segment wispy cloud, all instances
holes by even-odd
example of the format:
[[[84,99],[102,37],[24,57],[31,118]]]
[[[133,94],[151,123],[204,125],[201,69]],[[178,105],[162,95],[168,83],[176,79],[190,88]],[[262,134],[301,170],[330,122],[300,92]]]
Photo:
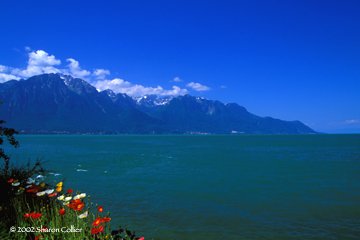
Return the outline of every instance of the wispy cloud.
[[[11,74],[0,73],[0,83],[1,83],[11,80],[20,80],[21,78]]]
[[[8,71],[9,67],[2,65],[0,65],[0,73],[4,73]]]
[[[89,71],[80,67],[80,63],[72,58],[65,59],[68,63],[65,69],[57,68],[57,66],[61,65],[61,61],[53,55],[50,55],[46,52],[42,50],[33,51],[30,47],[25,47],[25,49],[28,53],[29,59],[26,69],[14,68],[0,64],[0,83],[2,83],[11,80],[18,80],[22,78],[26,78],[45,73],[60,73],[70,75],[77,78],[81,78],[87,81],[98,89],[101,90],[111,89],[116,93],[125,93],[131,96],[142,96],[148,94],[156,94],[161,96],[168,95],[183,95],[188,93],[188,89],[183,89],[177,86],[173,86],[172,89],[165,89],[160,86],[154,87],[148,87],[136,84],[133,84],[120,78],[116,78],[111,80],[107,79],[107,76],[110,75],[110,70],[99,68],[95,69],[92,73]],[[182,82],[180,78],[177,77],[172,80],[175,82]]]
[[[196,83],[193,82],[189,83],[185,86],[190,87],[197,91],[207,91],[211,89],[211,88],[208,87],[204,85],[199,84],[201,83]]]
[[[360,124],[360,120],[358,119],[354,119],[350,120],[346,120],[341,122],[330,122],[327,124],[332,125],[351,125]]]
[[[157,86],[156,88],[150,87],[145,87],[141,85],[136,84],[132,84],[129,82],[122,79],[115,78],[117,79],[109,80],[105,80],[97,81],[97,82],[93,84],[97,89],[102,90],[110,89],[116,93],[126,93],[127,95],[134,96],[141,96],[151,94],[156,94],[161,96],[170,95],[183,95],[187,93],[188,93],[187,89],[182,89],[174,85],[172,90],[166,90],[161,87],[162,86]]]
[[[176,77],[171,81],[176,82],[182,82],[183,80],[178,77]]]
[[[0,83],[5,82],[11,80],[20,80],[21,78],[19,77],[9,73],[10,71],[11,73],[11,68],[3,65],[0,65]]]
[[[105,69],[96,69],[93,73],[94,77],[95,75],[97,79],[102,79],[102,80],[106,78],[106,75],[110,75],[110,71]]]
[[[91,73],[89,71],[85,70],[80,67],[79,62],[71,58],[68,58],[67,61],[71,63],[68,64],[68,67],[72,76],[79,78],[85,78],[87,76],[91,75]]]
[[[21,77],[29,77],[45,73],[57,73],[61,72],[61,71],[53,66],[60,65],[61,61],[55,58],[55,56],[49,54],[42,50],[39,50],[35,52],[31,52],[27,55],[29,56],[28,64],[26,69],[12,68],[9,67],[10,73],[6,73],[9,75],[13,75],[17,77],[14,79]],[[4,79],[0,79],[0,81],[3,80],[4,82]]]
[[[355,124],[360,123],[360,120],[358,119],[355,119],[351,120],[347,120],[343,123],[348,124]]]

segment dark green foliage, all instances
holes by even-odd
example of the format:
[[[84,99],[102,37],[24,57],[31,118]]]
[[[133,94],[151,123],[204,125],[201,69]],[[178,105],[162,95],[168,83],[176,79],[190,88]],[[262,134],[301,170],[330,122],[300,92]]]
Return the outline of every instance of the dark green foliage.
[[[24,165],[18,165],[10,164],[9,159],[5,159],[5,163],[1,165],[0,172],[0,220],[1,224],[0,237],[8,232],[8,229],[12,226],[16,225],[16,210],[12,202],[14,198],[16,198],[19,193],[12,185],[9,181],[10,179],[17,180],[22,185],[20,186],[25,186],[27,180],[35,175],[46,175],[47,171],[42,167],[43,161],[37,159],[35,164],[32,166],[30,165],[30,161]],[[24,204],[31,206],[34,204],[36,204],[30,194],[26,194],[28,195],[23,195]]]
[[[18,132],[11,128],[9,128],[1,126],[1,124],[5,123],[5,121],[4,120],[0,120],[0,145],[2,145],[4,142],[3,137],[6,137],[7,141],[13,146],[16,148],[20,146],[19,145],[18,141],[16,141],[13,135],[16,134],[18,134]],[[0,160],[3,159],[6,161],[10,160],[9,159],[9,156],[6,155],[3,148],[0,148]],[[0,103],[1,104],[2,104],[1,100]]]
[[[0,198],[0,204],[3,205],[7,205],[11,198],[15,197],[16,193],[11,190],[7,191],[3,191],[6,189],[14,189],[8,182],[10,179],[14,179],[21,183],[22,187],[27,185],[26,183],[29,178],[34,176],[35,175],[46,175],[46,173],[50,171],[48,171],[43,168],[42,164],[45,163],[44,161],[37,159],[35,164],[32,167],[29,160],[28,163],[24,165],[18,165],[10,164],[9,169],[1,168],[0,171],[0,179],[1,183],[0,187],[2,192],[6,192],[9,194],[5,195],[1,195]]]
[[[16,197],[17,193],[12,186],[8,181],[11,179],[16,180],[23,185],[25,185],[27,180],[31,177],[35,175],[45,175],[47,171],[42,167],[44,161],[37,159],[34,165],[32,167],[29,160],[27,164],[23,165],[15,165],[12,163],[10,163],[10,157],[6,155],[3,148],[0,148],[0,190],[0,220],[3,226],[6,225],[6,230],[10,226],[14,225],[15,210],[11,203],[11,200]],[[4,143],[4,138],[6,138],[10,145],[14,146],[15,148],[19,147],[19,142],[15,139],[14,134],[18,134],[18,132],[11,128],[0,126],[0,146]],[[6,122],[0,119],[0,125]],[[1,100],[0,104],[2,104]]]

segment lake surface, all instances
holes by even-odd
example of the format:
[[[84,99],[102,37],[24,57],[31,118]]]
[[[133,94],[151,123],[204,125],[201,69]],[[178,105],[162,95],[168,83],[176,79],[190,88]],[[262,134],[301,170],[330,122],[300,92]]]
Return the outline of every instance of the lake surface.
[[[6,145],[6,153],[12,153],[12,161],[25,162],[30,158],[33,162],[39,157],[50,161],[44,165],[61,175],[51,176],[54,183],[65,178],[65,189],[70,188],[91,194],[91,201],[102,205],[105,212],[110,211],[114,230],[120,224],[127,227],[146,239],[276,239],[360,239],[360,134],[353,135],[254,135],[233,136],[229,135],[193,136],[181,135],[177,136],[141,135],[107,136],[71,136],[67,135],[17,136],[21,148],[13,149]]]

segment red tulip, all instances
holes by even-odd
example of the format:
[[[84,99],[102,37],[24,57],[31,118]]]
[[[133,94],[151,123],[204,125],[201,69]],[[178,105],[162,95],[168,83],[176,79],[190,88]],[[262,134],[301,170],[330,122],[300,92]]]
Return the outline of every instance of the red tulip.
[[[75,204],[73,205],[81,203],[81,199],[77,199],[75,200],[71,200],[71,203]]]
[[[34,219],[41,217],[41,213],[34,213],[31,217]]]
[[[66,206],[70,208],[74,208],[74,204],[67,204]]]
[[[26,190],[28,191],[26,192],[35,192],[39,191],[35,188],[31,188]]]
[[[91,231],[92,234],[96,234],[100,232],[101,231],[97,228],[92,228]]]
[[[32,216],[34,213],[30,213],[23,215],[24,218],[28,218]]]
[[[49,197],[53,197],[57,195],[56,191],[55,193],[50,194]]]
[[[93,221],[93,226],[98,226],[100,224],[101,220],[100,218],[96,218],[94,222]]]
[[[112,219],[111,218],[105,217],[101,219],[101,222],[108,222]]]
[[[74,211],[78,211],[82,210],[83,206],[84,208],[84,203],[80,203],[82,202],[78,203],[75,203],[74,208],[73,207]]]
[[[62,216],[65,214],[65,209],[60,209],[59,212]]]

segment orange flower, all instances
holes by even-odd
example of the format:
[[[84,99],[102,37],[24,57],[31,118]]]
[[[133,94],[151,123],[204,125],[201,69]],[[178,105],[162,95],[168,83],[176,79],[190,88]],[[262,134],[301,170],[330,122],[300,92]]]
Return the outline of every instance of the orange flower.
[[[69,189],[68,188],[67,193],[71,194],[73,191],[73,189]]]
[[[102,224],[104,222],[108,222],[112,219],[111,218],[105,217],[101,219]]]
[[[30,213],[23,215],[24,218],[28,218],[32,216],[34,213]]]
[[[62,216],[65,214],[65,209],[60,209],[59,212]]]
[[[103,212],[103,207],[99,206],[98,209],[99,212]]]
[[[11,179],[7,182],[10,183],[11,183],[15,180],[13,179]]]
[[[98,226],[100,224],[101,220],[100,218],[96,218],[94,222],[93,221],[93,226]]]
[[[41,217],[41,213],[34,213],[31,217],[34,219]]]

